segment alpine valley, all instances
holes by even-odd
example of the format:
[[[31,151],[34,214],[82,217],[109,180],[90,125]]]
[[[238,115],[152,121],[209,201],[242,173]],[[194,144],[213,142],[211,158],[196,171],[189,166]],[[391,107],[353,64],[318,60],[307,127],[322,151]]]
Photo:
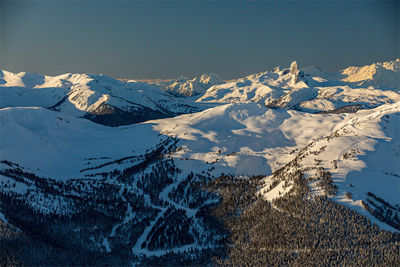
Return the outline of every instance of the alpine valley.
[[[0,265],[57,266],[61,265],[122,266],[207,265],[252,266],[301,265],[400,266],[400,58],[392,61],[344,69],[336,73],[328,73],[315,66],[301,68],[295,61],[287,68],[280,68],[227,81],[212,73],[190,79],[183,77],[170,80],[123,80],[95,74],[67,74],[52,76],[21,72],[0,71]]]

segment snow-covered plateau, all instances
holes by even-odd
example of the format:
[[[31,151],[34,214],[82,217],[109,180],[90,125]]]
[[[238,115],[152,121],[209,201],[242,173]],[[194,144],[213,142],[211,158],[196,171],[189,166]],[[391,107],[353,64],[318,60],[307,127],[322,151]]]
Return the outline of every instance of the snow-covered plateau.
[[[161,265],[165,264],[204,265],[214,264],[214,257],[218,257],[217,264],[254,264],[241,261],[245,250],[251,247],[254,254],[269,251],[267,264],[279,264],[278,258],[286,259],[283,263],[299,264],[302,257],[315,253],[321,259],[330,259],[337,249],[355,261],[345,261],[350,264],[375,264],[381,255],[360,256],[370,245],[385,249],[391,261],[377,262],[397,265],[399,258],[389,256],[400,251],[400,58],[393,61],[358,67],[349,67],[337,73],[328,73],[314,66],[301,69],[295,61],[287,68],[264,72],[225,82],[217,74],[206,74],[191,80],[184,78],[163,82],[120,80],[102,75],[86,74],[64,74],[55,77],[31,73],[0,71],[0,222],[14,231],[40,240],[42,249],[65,248],[111,258],[103,264]],[[292,224],[304,225],[312,234],[299,233],[301,228],[288,230]],[[290,242],[283,238],[287,235],[298,241]],[[342,229],[352,240],[341,237]],[[355,246],[359,250],[344,253]]]

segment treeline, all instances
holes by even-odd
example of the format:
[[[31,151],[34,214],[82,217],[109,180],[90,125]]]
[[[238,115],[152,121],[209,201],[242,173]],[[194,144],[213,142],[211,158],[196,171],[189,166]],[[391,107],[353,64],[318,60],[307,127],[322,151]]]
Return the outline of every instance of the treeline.
[[[297,181],[293,193],[277,200],[271,204],[256,193],[261,184],[260,179],[238,180],[232,177],[222,177],[210,184],[211,188],[218,191],[222,197],[221,204],[213,209],[214,216],[223,219],[224,225],[229,232],[228,253],[217,259],[217,264],[233,266],[279,266],[283,265],[316,266],[346,265],[355,266],[400,266],[400,234],[381,230],[358,213],[332,201],[325,197],[307,198],[307,194],[295,194],[295,192],[304,192],[304,183]]]
[[[363,207],[368,211],[375,217],[380,220],[397,229],[400,230],[400,205],[394,206],[389,203],[381,198],[370,192],[368,192],[367,195],[366,202],[362,201]]]
[[[176,184],[175,190],[183,189],[182,201],[170,194],[171,198],[160,197],[166,187],[176,182],[181,171],[176,166],[173,159],[167,155],[176,149],[176,140],[171,138],[153,149],[147,151],[139,164],[128,166],[121,170],[112,170],[99,177],[87,178],[76,178],[65,181],[41,177],[27,171],[17,164],[6,162],[1,174],[7,178],[0,185],[0,210],[10,223],[23,231],[24,240],[33,246],[34,256],[23,245],[24,251],[11,246],[5,257],[9,263],[45,262],[39,265],[51,265],[58,262],[44,255],[53,250],[67,254],[76,251],[77,255],[89,256],[99,254],[103,257],[116,257],[115,261],[110,259],[103,262],[118,262],[118,258],[133,262],[139,262],[143,265],[162,261],[186,265],[190,263],[210,263],[224,245],[226,233],[218,219],[210,215],[209,211],[218,199],[215,194],[201,188],[212,176],[208,173],[196,174],[192,173],[183,181]],[[132,249],[144,231],[151,223],[155,223],[141,248],[152,250],[168,250],[187,245],[192,256],[187,256],[186,252],[168,253],[160,257],[136,258],[132,253]],[[71,257],[71,261],[65,260],[65,264],[81,264]],[[98,261],[87,259],[80,262],[90,264]],[[120,164],[126,161],[116,161],[112,164]],[[8,243],[4,240],[0,240],[2,246]],[[190,214],[187,214],[186,207],[190,208]],[[153,221],[162,213],[161,217],[155,222]],[[26,188],[20,191],[15,187]],[[151,202],[147,202],[147,194]]]

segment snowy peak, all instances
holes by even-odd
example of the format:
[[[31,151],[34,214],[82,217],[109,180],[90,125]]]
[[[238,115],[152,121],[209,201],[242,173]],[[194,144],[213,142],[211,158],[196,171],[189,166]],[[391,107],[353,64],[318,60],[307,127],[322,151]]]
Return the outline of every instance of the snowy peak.
[[[289,68],[281,69],[283,70],[277,69],[271,72],[268,71],[252,75],[239,79],[230,81],[226,83],[213,86],[208,89],[206,93],[197,100],[199,102],[220,102],[224,103],[241,102],[251,102],[262,103],[268,105],[287,93],[293,90],[298,90],[304,88],[308,88],[312,82],[312,78],[304,74],[305,73],[298,68],[297,62],[293,62]]]
[[[211,86],[214,85],[219,84],[223,82],[219,75],[212,73],[208,73],[210,74],[205,74],[201,75],[200,80],[199,82],[203,84]]]
[[[216,74],[211,73],[209,74],[204,74],[199,77],[196,77],[190,80],[185,77],[181,76],[166,87],[165,90],[174,95],[188,97],[198,95],[205,93],[207,89],[214,85],[223,83],[220,77]]]
[[[181,77],[175,80],[157,83],[118,80],[104,75],[72,73],[55,76],[51,76],[22,72],[15,74],[4,70],[0,72],[0,107],[23,106],[45,107],[79,117],[85,117],[94,120],[94,115],[98,116],[113,113],[117,114],[125,119],[118,119],[119,123],[129,117],[136,116],[136,119],[127,119],[129,123],[174,116],[180,114],[195,112],[203,110],[209,107],[211,103],[234,103],[253,102],[275,108],[294,109],[313,113],[320,112],[347,112],[365,108],[372,108],[387,103],[393,103],[400,100],[400,59],[392,61],[372,64],[367,66],[346,68],[339,73],[326,73],[317,67],[313,66],[302,69],[296,61],[292,62],[288,68],[277,69],[247,76],[242,78],[224,82],[217,74],[207,73],[192,79]],[[192,96],[200,96],[194,103]]]
[[[295,61],[294,60],[291,64],[290,68],[290,72],[293,76],[292,77],[292,83],[295,84],[300,83],[298,82],[303,81],[307,86],[308,84],[308,82],[303,71],[300,71],[298,68],[297,62]]]
[[[395,59],[397,60],[392,61],[376,63],[369,65],[358,67],[351,66],[339,72],[345,77],[341,80],[348,82],[354,83],[358,85],[367,86],[373,86],[390,88],[400,90],[400,59]]]
[[[318,66],[312,65],[307,67],[306,67],[302,69],[303,72],[308,75],[314,77],[323,77],[324,71],[320,68]]]
[[[293,61],[290,66],[290,72],[293,74],[297,74],[299,72],[297,62],[295,61]]]

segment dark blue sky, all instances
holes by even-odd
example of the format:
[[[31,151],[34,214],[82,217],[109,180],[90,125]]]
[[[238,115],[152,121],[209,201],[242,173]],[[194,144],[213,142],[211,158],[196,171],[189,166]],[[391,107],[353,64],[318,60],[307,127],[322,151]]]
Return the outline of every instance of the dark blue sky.
[[[70,1],[60,2],[40,1],[26,2],[1,0],[0,67],[14,72],[25,71],[43,73],[52,75],[70,72],[102,73],[119,78],[174,78],[182,74],[190,77],[206,72],[216,72],[226,79],[268,70],[278,65],[287,66],[295,59],[302,66],[314,64],[328,71],[334,71],[349,65],[359,65],[393,59],[399,56],[399,2],[366,1],[338,2],[315,1],[297,2],[234,2],[192,1],[188,2],[154,1],[131,2],[127,1]]]

